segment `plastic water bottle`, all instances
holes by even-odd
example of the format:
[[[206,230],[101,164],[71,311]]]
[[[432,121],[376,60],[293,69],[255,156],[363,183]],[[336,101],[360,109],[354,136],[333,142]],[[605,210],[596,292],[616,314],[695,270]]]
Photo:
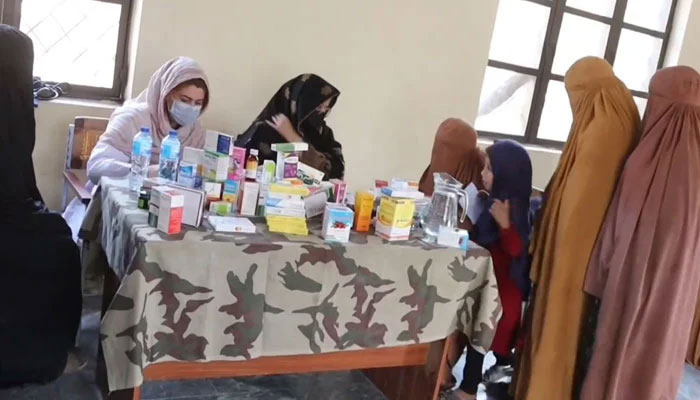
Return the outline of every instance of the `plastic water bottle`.
[[[161,149],[159,167],[159,176],[171,182],[175,182],[177,177],[177,173],[180,154],[180,149],[181,145],[178,136],[177,131],[171,131],[166,139],[161,143]]]
[[[131,161],[131,169],[129,179],[130,190],[133,192],[139,192],[142,186],[144,180],[147,176],[151,158],[152,139],[149,127],[143,127],[138,134],[134,137],[133,142]]]

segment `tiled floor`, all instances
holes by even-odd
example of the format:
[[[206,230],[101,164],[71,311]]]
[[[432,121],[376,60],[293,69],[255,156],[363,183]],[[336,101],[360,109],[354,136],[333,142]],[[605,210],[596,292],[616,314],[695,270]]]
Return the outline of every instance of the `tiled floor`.
[[[148,400],[385,400],[384,396],[359,372],[341,372],[335,373],[289,375],[255,378],[156,383],[150,383],[143,386],[142,399]],[[0,390],[0,400],[102,400],[94,381],[95,359],[99,321],[99,313],[91,310],[83,318],[83,330],[81,336],[81,348],[86,354],[89,360],[88,365],[83,371],[69,375],[65,375],[52,384],[4,390]],[[678,400],[700,400],[700,371],[688,366],[685,371],[685,375]],[[487,400],[484,393],[479,393],[479,400]],[[88,309],[96,310],[94,303],[88,305]],[[455,371],[461,370],[461,366],[456,366]]]

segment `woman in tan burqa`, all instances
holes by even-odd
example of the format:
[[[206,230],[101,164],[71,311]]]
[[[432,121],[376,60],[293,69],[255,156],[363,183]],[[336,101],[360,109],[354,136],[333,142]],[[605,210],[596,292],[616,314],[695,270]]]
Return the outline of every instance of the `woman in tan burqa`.
[[[604,59],[588,57],[575,63],[564,78],[573,113],[573,125],[557,169],[549,184],[545,195],[546,201],[531,247],[533,254],[531,277],[536,289],[530,312],[531,316],[524,324],[528,327],[525,346],[520,357],[515,396],[519,400],[566,400],[572,398],[580,335],[584,315],[586,295],[583,291],[584,279],[592,251],[625,161],[637,140],[639,129],[639,115],[631,93],[614,74],[610,65]]]
[[[478,136],[475,130],[463,120],[455,118],[449,118],[441,123],[436,133],[429,166],[425,170],[419,182],[419,190],[427,196],[432,196],[434,189],[434,173],[448,173],[459,181],[465,186],[473,182],[478,189],[483,189],[481,174],[485,164],[485,153],[478,148],[477,141]],[[471,222],[467,219],[462,227],[471,229]]]
[[[672,67],[657,72],[651,82],[641,141],[628,160],[603,227],[586,276],[585,292],[602,299],[592,358],[581,396],[582,400],[675,400],[683,374],[684,359],[691,330],[692,318],[700,286],[700,75],[690,67]]]

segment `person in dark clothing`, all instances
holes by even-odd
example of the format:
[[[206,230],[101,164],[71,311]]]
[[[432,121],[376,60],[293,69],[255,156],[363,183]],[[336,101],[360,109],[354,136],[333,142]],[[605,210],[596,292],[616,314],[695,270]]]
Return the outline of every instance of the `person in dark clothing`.
[[[484,186],[489,193],[482,213],[475,223],[471,233],[472,240],[489,250],[492,257],[503,313],[498,325],[491,348],[496,358],[496,365],[489,374],[494,375],[512,364],[512,350],[514,349],[521,320],[522,301],[526,298],[530,291],[528,250],[531,230],[530,199],[532,188],[532,167],[530,158],[526,150],[519,144],[510,140],[502,140],[487,148],[486,164],[482,174]],[[463,400],[475,399],[478,386],[481,380],[484,355],[467,345],[467,355],[462,384],[455,394],[458,399]]]
[[[277,92],[248,129],[237,138],[236,145],[250,149],[257,149],[261,160],[276,160],[276,153],[271,150],[271,144],[293,142],[307,142],[310,149],[302,154],[300,161],[325,173],[324,179],[343,179],[345,171],[345,166],[341,144],[336,141],[332,129],[326,125],[325,119],[336,102],[341,92],[322,78],[314,74],[303,74],[285,83]]]
[[[33,44],[27,36],[10,26],[0,24],[0,387],[31,383],[40,383],[54,380],[63,373],[69,351],[73,346],[80,323],[82,301],[80,281],[81,274],[78,248],[72,240],[70,229],[60,215],[48,212],[36,184],[32,156],[35,143],[35,126],[32,82],[33,60]]]

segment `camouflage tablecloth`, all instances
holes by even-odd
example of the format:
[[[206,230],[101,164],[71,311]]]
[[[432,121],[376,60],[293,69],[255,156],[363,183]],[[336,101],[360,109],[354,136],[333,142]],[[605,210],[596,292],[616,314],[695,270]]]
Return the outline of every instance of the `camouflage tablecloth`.
[[[464,332],[476,349],[483,351],[489,348],[502,310],[489,252],[475,245],[467,252],[430,246],[419,240],[390,244],[373,235],[352,234],[350,243],[343,245],[327,244],[317,236],[291,237],[269,233],[260,221],[255,235],[213,233],[205,224],[199,229],[187,229],[179,235],[167,236],[146,225],[147,213],[136,208],[136,199],[128,191],[125,181],[103,179],[102,187],[102,242],[109,264],[122,279],[122,283],[101,324],[101,338],[107,367],[110,391],[141,386],[143,369],[153,363],[178,360],[195,362],[221,360],[241,361],[262,356],[297,355],[423,343],[444,339],[456,330]]]

